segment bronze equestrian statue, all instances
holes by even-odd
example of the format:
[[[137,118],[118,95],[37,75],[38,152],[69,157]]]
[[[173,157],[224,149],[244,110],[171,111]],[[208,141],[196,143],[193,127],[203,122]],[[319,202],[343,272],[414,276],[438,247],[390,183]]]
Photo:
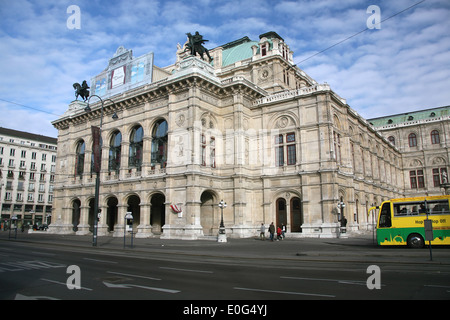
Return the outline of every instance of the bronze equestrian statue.
[[[86,80],[84,80],[81,86],[79,83],[75,83],[74,82],[73,87],[75,90],[75,95],[77,101],[78,97],[80,95],[84,102],[88,99],[90,93],[88,89],[90,89],[90,88],[87,84]]]
[[[190,50],[190,52],[194,57],[198,53],[200,56],[202,60],[204,60],[203,55],[205,52],[209,59],[209,63],[210,62],[214,59],[210,56],[208,49],[207,49],[202,45],[206,42],[210,40],[204,40],[202,35],[200,35],[198,31],[193,35],[190,33],[185,33],[188,37],[188,42],[186,50]]]

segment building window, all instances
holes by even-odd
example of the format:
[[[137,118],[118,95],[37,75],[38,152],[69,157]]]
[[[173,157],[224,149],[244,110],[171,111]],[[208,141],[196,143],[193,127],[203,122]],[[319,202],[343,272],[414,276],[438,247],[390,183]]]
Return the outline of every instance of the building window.
[[[267,44],[265,43],[261,45],[261,56],[266,56],[267,54]]]
[[[295,165],[296,163],[296,152],[295,137],[295,133],[289,133],[286,135],[287,153],[287,164],[290,165]]]
[[[420,189],[425,188],[424,178],[423,174],[423,170],[413,170],[411,171],[410,172],[410,181],[411,189]]]
[[[280,134],[275,137],[275,158],[276,166],[283,166],[285,163],[285,151],[286,149],[287,161],[287,165],[296,165],[296,146],[295,133],[287,133],[286,135]]]
[[[113,171],[118,172],[120,168],[121,150],[121,142],[122,138],[121,133],[118,131],[112,135],[110,142],[109,157],[108,169],[111,173]]]
[[[210,139],[210,166],[213,168],[217,167],[216,166],[215,159],[215,139],[216,138],[212,137]]]
[[[416,147],[417,145],[417,138],[415,133],[411,133],[408,137],[409,145],[409,147]]]
[[[276,147],[275,145],[276,166],[283,166],[284,164],[284,150],[283,141],[284,143],[283,135],[279,134],[281,135],[279,135],[275,137],[275,141]]]
[[[337,162],[337,164],[341,164],[341,147],[340,138],[340,134],[336,132],[333,133],[334,144],[335,158]]]
[[[206,166],[206,139],[205,135],[202,134],[201,137],[201,149],[202,161],[201,159],[202,166]]]
[[[440,186],[443,181],[442,177],[444,176],[447,177],[447,172],[446,168],[434,168],[432,169],[433,177],[433,181],[434,187],[440,187]]]
[[[440,142],[440,136],[438,131],[437,130],[433,130],[431,133],[431,140],[432,144],[439,144]]]
[[[142,164],[143,146],[143,129],[141,126],[137,126],[133,128],[133,129],[130,136],[129,159],[129,163],[128,164],[130,168],[136,168],[139,172],[141,169]]]
[[[152,167],[157,164],[161,164],[161,168],[165,168],[167,164],[167,158],[168,136],[168,123],[164,120],[160,120],[155,126],[153,130],[152,139],[151,161]]]
[[[85,142],[81,140],[81,141],[78,142],[76,150],[75,172],[75,175],[79,175],[80,176],[82,175],[84,171],[85,151]],[[35,163],[32,163],[31,166],[32,166],[32,170],[36,168],[33,168],[33,164],[35,165]]]

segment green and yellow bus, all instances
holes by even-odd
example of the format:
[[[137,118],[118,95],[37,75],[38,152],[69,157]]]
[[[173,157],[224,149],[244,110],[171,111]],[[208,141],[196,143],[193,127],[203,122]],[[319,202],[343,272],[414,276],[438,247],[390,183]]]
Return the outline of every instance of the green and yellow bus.
[[[380,206],[370,208],[368,214],[370,215],[371,211],[376,209],[380,210],[378,215],[376,228],[377,242],[380,245],[407,245],[411,247],[423,247],[428,237],[425,237],[425,220],[428,219],[432,221],[432,235],[431,245],[450,245],[450,208],[449,204],[450,196],[447,195],[443,196],[438,196],[403,198],[393,199],[383,202]]]

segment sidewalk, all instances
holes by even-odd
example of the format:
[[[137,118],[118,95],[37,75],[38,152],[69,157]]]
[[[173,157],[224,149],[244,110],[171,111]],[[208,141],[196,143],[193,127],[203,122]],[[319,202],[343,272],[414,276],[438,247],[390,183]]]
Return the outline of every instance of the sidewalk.
[[[262,259],[286,259],[300,261],[350,261],[366,263],[430,263],[450,266],[450,247],[433,247],[433,261],[429,261],[429,249],[412,249],[404,247],[378,247],[373,242],[372,235],[354,235],[344,239],[304,238],[289,238],[279,241],[260,240],[256,238],[238,239],[230,239],[225,243],[209,240],[170,240],[155,238],[134,238],[132,249],[130,235],[127,236],[124,248],[124,237],[97,237],[97,247],[92,247],[93,239],[92,235],[83,236],[47,234],[46,231],[29,233],[17,232],[17,238],[9,239],[9,231],[0,231],[0,247],[7,246],[8,242],[28,243],[57,246],[76,247],[95,250],[99,249],[104,250],[120,251],[129,250],[136,254],[162,253],[231,258]]]

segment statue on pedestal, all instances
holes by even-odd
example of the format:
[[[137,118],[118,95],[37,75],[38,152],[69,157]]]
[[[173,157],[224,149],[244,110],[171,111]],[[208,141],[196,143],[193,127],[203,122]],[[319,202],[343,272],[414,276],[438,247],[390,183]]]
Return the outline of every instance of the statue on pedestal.
[[[188,41],[185,46],[187,46],[186,47],[185,51],[190,50],[190,52],[194,57],[198,53],[200,56],[202,60],[204,60],[203,55],[205,52],[209,59],[209,63],[210,62],[214,59],[210,56],[208,49],[207,49],[202,45],[206,42],[210,40],[204,40],[202,35],[200,35],[198,31],[193,35],[190,33],[185,33],[188,37]]]

